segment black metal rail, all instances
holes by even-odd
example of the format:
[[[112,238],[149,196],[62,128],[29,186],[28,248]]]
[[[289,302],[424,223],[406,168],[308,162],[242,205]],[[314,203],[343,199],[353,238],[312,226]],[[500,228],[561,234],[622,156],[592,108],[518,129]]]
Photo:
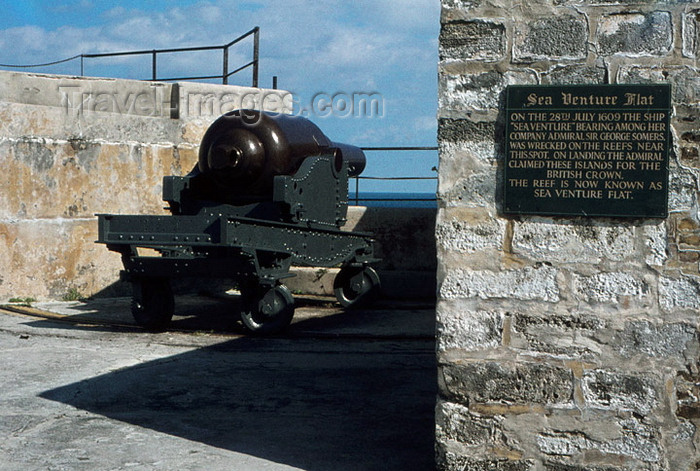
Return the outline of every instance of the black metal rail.
[[[223,84],[228,84],[229,77],[252,66],[252,87],[258,87],[259,79],[259,49],[260,27],[255,27],[227,44],[211,46],[141,50],[126,51],[107,53],[97,53],[81,54],[68,58],[56,61],[39,64],[24,65],[0,64],[0,67],[11,68],[29,68],[46,67],[80,59],[80,75],[85,77],[85,59],[125,56],[146,55],[151,55],[152,70],[151,78],[146,80],[159,81],[179,81],[192,80],[221,79]],[[219,50],[223,51],[222,75],[170,77],[158,77],[157,67],[159,54],[206,51]],[[229,72],[229,48],[252,35],[253,37],[253,60]]]
[[[368,198],[360,197],[359,184],[360,180],[400,181],[438,180],[438,176],[407,176],[387,177],[365,176],[360,175],[355,177],[355,193],[352,201],[357,205],[360,201],[377,202],[427,202],[436,201],[437,197],[427,198]],[[366,146],[360,148],[364,151],[437,151],[438,146],[378,146],[376,147]]]

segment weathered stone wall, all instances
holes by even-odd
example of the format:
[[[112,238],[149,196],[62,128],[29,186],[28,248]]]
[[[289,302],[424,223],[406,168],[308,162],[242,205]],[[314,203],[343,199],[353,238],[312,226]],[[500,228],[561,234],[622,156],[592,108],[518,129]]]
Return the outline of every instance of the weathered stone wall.
[[[97,237],[96,213],[165,214],[161,195],[163,175],[186,175],[196,163],[199,142],[208,125],[221,114],[243,106],[278,111],[289,110],[292,98],[285,92],[231,86],[185,83],[171,84],[123,80],[93,79],[0,72],[0,245],[0,301],[14,297],[59,298],[70,292],[90,295],[107,288],[116,281],[121,265],[119,256],[94,243]]]
[[[698,328],[700,301],[700,217],[698,213],[698,178],[700,174],[700,83],[696,61],[700,50],[700,5],[693,1],[650,2],[614,0],[538,0],[527,2],[504,0],[443,0],[439,77],[440,206],[437,223],[439,295],[437,317],[440,392],[436,412],[436,452],[440,470],[545,470],[549,471],[700,470],[698,425],[700,420],[700,374]],[[504,217],[500,212],[504,90],[510,84],[660,83],[669,81],[673,87],[673,152],[670,170],[669,218],[662,220],[585,218]]]

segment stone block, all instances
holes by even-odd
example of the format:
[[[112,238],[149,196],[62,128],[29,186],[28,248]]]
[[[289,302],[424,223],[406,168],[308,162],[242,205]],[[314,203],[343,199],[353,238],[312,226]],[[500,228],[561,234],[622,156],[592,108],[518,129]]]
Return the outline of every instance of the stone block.
[[[325,269],[327,268],[304,267],[293,267],[290,271],[295,276],[285,279],[284,285],[293,293],[298,292],[315,295],[324,296],[334,296],[333,282],[340,269],[335,268]]]
[[[477,122],[466,119],[455,119],[443,118],[438,120],[438,140],[442,145],[451,144],[462,145],[469,142],[493,142],[495,135],[495,124],[492,122]]]
[[[605,346],[597,338],[600,332],[609,328],[606,322],[595,316],[580,314],[560,314],[549,312],[531,314],[524,312],[512,313],[511,347],[533,352],[564,356],[578,360],[597,357]]]
[[[513,252],[536,261],[541,261],[565,263],[599,263],[603,260],[621,261],[633,256],[635,252],[634,241],[635,235],[633,226],[619,224],[607,224],[585,223],[579,220],[556,220],[536,218],[515,223],[512,242]]]
[[[439,302],[436,310],[437,318],[436,328],[437,332],[437,350],[442,351],[453,349],[457,349],[465,351],[476,351],[496,348],[501,345],[503,333],[505,313],[500,311],[470,310],[458,303]]]
[[[687,451],[694,448],[694,438],[697,431],[696,427],[690,420],[681,420],[677,427],[670,430],[670,440],[666,440],[665,456],[667,457],[667,469],[680,470],[697,468],[697,460],[693,453]]]
[[[691,166],[696,168],[700,168],[700,153],[696,147],[681,147],[681,153],[680,157],[682,163],[687,166]]]
[[[698,374],[685,371],[680,371],[674,381],[675,392],[675,396],[677,403],[675,410],[676,416],[683,419],[692,420],[700,419],[700,378]],[[687,435],[688,430],[684,431]]]
[[[684,421],[680,422],[672,437],[672,441],[681,443],[686,442],[690,442],[692,441],[697,430],[696,426],[690,422]]]
[[[438,450],[438,454],[437,465],[439,470],[444,471],[534,471],[535,465],[534,460],[487,459],[475,459],[471,457],[463,456],[453,452],[442,452],[442,450]]]
[[[439,96],[440,107],[455,110],[474,110],[485,111],[497,109],[499,105],[500,95],[507,85],[504,76],[496,71],[494,71],[466,75],[440,74],[439,85],[442,91]]]
[[[686,141],[692,143],[696,143],[694,144],[700,143],[700,133],[695,130],[690,130],[682,133],[680,137],[683,141]]]
[[[498,272],[486,270],[480,270],[472,271],[459,268],[455,269],[449,269],[439,289],[440,298],[445,299],[476,298],[487,299],[498,298],[525,301],[535,300],[555,303],[559,301],[559,288],[556,280],[557,270],[549,266],[544,265],[536,267],[529,267],[513,270],[506,270]]]
[[[677,223],[677,227],[678,231],[695,231],[700,230],[700,224],[697,220],[692,217],[684,217],[678,219]]]
[[[597,6],[614,5],[618,5],[639,4],[641,0],[554,0],[554,5],[558,6],[561,5],[576,5]]]
[[[686,323],[672,323],[656,325],[646,321],[634,321],[625,323],[624,329],[616,334],[613,343],[620,354],[626,357],[641,355],[658,358],[674,358],[680,361],[687,357],[690,349],[696,350],[698,346],[698,332],[694,326]]]
[[[441,442],[454,441],[466,446],[475,447],[490,444],[498,433],[498,418],[486,417],[471,414],[468,408],[460,404],[443,401],[439,401],[436,408],[436,439]]]
[[[700,308],[700,280],[698,277],[684,276],[679,278],[660,277],[659,282],[659,303],[662,309],[669,312],[679,309],[696,309]]]
[[[618,420],[618,437],[605,441],[596,440],[583,433],[574,431],[566,432],[550,432],[542,433],[537,436],[537,445],[542,453],[561,458],[571,458],[578,461],[585,454],[589,456],[595,452],[606,454],[616,461],[624,463],[630,459],[645,463],[658,463],[661,459],[661,448],[659,442],[658,432],[652,427],[644,424],[634,418]],[[635,467],[632,469],[651,469]]]
[[[586,446],[587,438],[582,433],[545,433],[537,436],[537,444],[541,452],[549,455],[564,456],[572,456],[580,453]]]
[[[448,9],[467,11],[472,9],[481,5],[483,0],[444,0],[442,3],[443,8]]]
[[[439,107],[444,110],[449,110],[489,112],[497,112],[502,105],[503,93],[507,85],[537,83],[537,76],[533,70],[520,70],[501,72],[493,70],[484,72],[477,72],[469,74],[458,74],[440,73],[439,78]]]
[[[476,122],[466,119],[452,119],[444,118],[439,120],[438,130],[440,145],[440,173],[438,185],[438,196],[450,206],[485,207],[495,207],[498,176],[496,165],[498,154],[496,146],[496,126],[494,122]]]
[[[581,85],[597,84],[601,84],[605,83],[606,71],[604,67],[575,64],[572,65],[558,66],[542,74],[542,84],[562,85],[583,84]]]
[[[588,34],[588,26],[586,16],[581,15],[553,15],[524,22],[516,23],[513,48],[513,61],[518,62],[530,62],[540,60],[562,60],[583,59],[587,56]]]
[[[627,457],[647,463],[657,463],[661,461],[662,457],[662,449],[656,434],[643,429],[641,430],[629,429],[620,439],[594,447],[594,448],[605,454],[623,456]],[[623,429],[628,425],[622,422]],[[626,423],[632,422],[634,427],[634,421],[631,420]],[[648,429],[651,427],[642,427]]]
[[[668,198],[669,212],[688,211],[692,210],[697,205],[698,185],[697,176],[693,174],[690,170],[676,167],[671,169],[669,173],[669,193]]]
[[[641,415],[647,415],[660,404],[657,392],[659,387],[653,379],[646,377],[624,374],[602,370],[584,371],[581,385],[585,402],[587,408],[602,409],[617,411],[631,411]]]
[[[689,250],[679,249],[677,255],[679,262],[690,264],[694,264],[700,261],[700,252],[698,252],[693,250]],[[695,271],[695,267],[692,267],[688,270]]]
[[[504,58],[506,43],[505,28],[503,24],[484,21],[453,21],[442,25],[439,41],[440,47],[440,59],[445,60],[480,60],[495,61]]]
[[[109,78],[93,78],[23,73],[3,70],[0,74],[0,101],[64,109],[69,114],[73,112],[97,112],[127,115],[170,118],[172,108],[177,106],[174,102],[172,91],[174,84]]]
[[[700,234],[694,233],[680,233],[678,236],[678,242],[681,249],[696,249],[700,247]]]
[[[670,13],[665,11],[655,11],[648,13],[617,13],[603,16],[598,24],[597,38],[600,54],[605,55],[623,54],[633,56],[659,56],[668,55],[671,51],[673,43],[673,27]]]
[[[474,214],[469,214],[452,209],[443,216],[436,226],[436,238],[438,246],[442,250],[466,254],[483,251],[492,250],[496,251],[502,248],[507,224],[505,220],[487,215],[485,218],[475,218]]]
[[[696,9],[691,9],[683,13],[682,24],[682,56],[694,59],[698,58],[700,43],[700,35],[699,20],[700,10]]]
[[[618,303],[623,296],[632,298],[641,299],[648,296],[650,289],[646,282],[634,275],[627,272],[604,272],[589,276],[573,275],[573,292],[576,297],[587,302]]]
[[[668,257],[668,233],[665,220],[660,222],[645,224],[642,228],[642,235],[644,238],[644,244],[646,251],[645,263],[650,266],[655,267],[664,265]]]
[[[458,180],[451,185],[447,182],[442,182],[442,177],[438,192],[438,196],[444,203],[448,207],[484,208],[497,209],[497,195],[499,190],[498,185],[500,180],[499,173],[495,168],[493,170],[470,175],[469,176]]]
[[[614,466],[610,466],[574,465],[567,464],[554,462],[544,462],[544,471],[631,471],[631,468],[625,467]]]
[[[442,389],[441,393],[445,398],[465,404],[501,402],[514,404],[533,403],[544,405],[563,405],[571,403],[573,395],[573,375],[569,369],[541,363],[521,363],[511,364],[504,362],[485,361],[481,362],[456,365],[446,365],[441,367]]]

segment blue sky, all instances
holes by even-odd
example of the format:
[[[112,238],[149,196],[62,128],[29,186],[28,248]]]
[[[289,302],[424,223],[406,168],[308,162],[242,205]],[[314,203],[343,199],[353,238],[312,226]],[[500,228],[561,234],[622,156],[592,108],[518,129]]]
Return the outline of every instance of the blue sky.
[[[85,53],[225,44],[255,26],[261,27],[260,86],[271,86],[273,74],[278,76],[280,88],[291,91],[301,106],[307,106],[318,93],[351,95],[355,93],[378,94],[383,98],[383,117],[348,118],[312,116],[312,120],[333,140],[364,146],[434,146],[436,141],[437,80],[437,42],[440,6],[438,0],[281,0],[207,1],[183,0],[102,2],[94,0],[63,0],[52,1],[24,0],[5,3],[0,23],[0,63],[9,64],[41,63]],[[436,152],[396,153],[380,154],[372,152],[365,176],[436,175],[430,169],[437,164]],[[159,69],[176,74],[218,74],[221,70],[221,52],[159,57]],[[150,77],[150,58],[109,63],[105,60],[86,61],[86,75],[105,75],[129,78]],[[252,47],[248,41],[230,52],[231,69],[250,60]],[[400,191],[434,191],[434,182],[396,184],[382,188]],[[33,71],[52,73],[76,74],[80,72],[79,61]],[[250,72],[231,78],[232,83],[250,85]],[[365,190],[375,190],[373,183],[365,183]]]

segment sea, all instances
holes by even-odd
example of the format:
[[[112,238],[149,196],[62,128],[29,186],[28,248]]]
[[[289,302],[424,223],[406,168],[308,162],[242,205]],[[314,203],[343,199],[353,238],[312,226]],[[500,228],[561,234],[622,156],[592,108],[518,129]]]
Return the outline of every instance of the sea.
[[[348,200],[350,205],[373,207],[415,208],[437,208],[436,196],[434,193],[380,192],[361,192],[357,195],[352,190],[348,195]]]

